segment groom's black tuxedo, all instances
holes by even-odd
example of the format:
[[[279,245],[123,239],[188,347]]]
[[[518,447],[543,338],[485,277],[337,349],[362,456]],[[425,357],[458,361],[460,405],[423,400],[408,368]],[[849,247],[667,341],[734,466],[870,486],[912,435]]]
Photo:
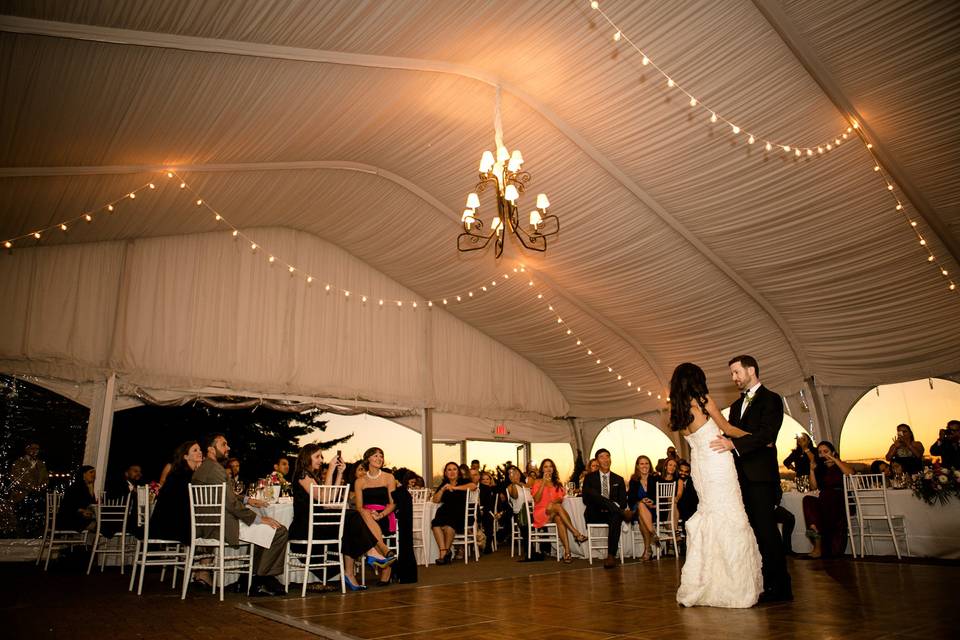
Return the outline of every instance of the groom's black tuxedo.
[[[742,406],[747,399],[743,396],[731,405],[728,422],[746,431],[750,434],[732,439],[736,447],[735,459],[745,510],[756,537],[759,550],[762,557],[762,569],[765,595],[775,599],[792,597],[791,579],[787,570],[782,538],[777,527],[775,511],[780,499],[778,462],[775,444],[783,419],[783,406],[781,396],[761,385],[741,417]]]
[[[779,482],[779,468],[775,444],[783,419],[783,405],[781,396],[761,385],[741,418],[741,410],[746,398],[742,396],[730,406],[729,423],[751,433],[734,440],[737,453],[735,457],[738,473],[741,477],[751,481]]]

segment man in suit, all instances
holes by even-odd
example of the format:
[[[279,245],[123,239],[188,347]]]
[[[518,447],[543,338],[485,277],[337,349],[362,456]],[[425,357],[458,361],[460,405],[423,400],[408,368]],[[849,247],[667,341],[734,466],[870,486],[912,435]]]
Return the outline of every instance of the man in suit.
[[[626,485],[623,478],[610,470],[611,458],[609,451],[601,448],[595,455],[600,469],[585,476],[582,488],[582,497],[586,508],[585,519],[587,523],[608,525],[608,554],[604,561],[604,569],[610,569],[616,566],[616,557],[620,538],[622,521],[631,519],[632,513],[627,507]]]
[[[108,498],[115,499],[123,499],[135,491],[142,478],[142,471],[139,464],[133,463],[128,466],[121,475],[115,476],[110,480],[105,490]]]
[[[742,354],[730,360],[729,365],[733,381],[741,392],[741,397],[730,407],[729,422],[749,433],[732,440],[719,435],[710,445],[716,451],[733,451],[746,513],[755,534],[761,556],[764,590],[760,597],[760,603],[793,599],[791,581],[787,568],[783,542],[777,527],[775,511],[780,500],[779,469],[775,444],[783,419],[783,406],[781,396],[761,385],[759,365],[754,357]]]
[[[261,508],[267,506],[266,502],[250,498],[237,496],[232,490],[224,465],[228,458],[230,448],[224,435],[219,433],[207,436],[203,443],[206,453],[205,459],[193,474],[192,481],[196,484],[228,484],[225,493],[225,520],[224,533],[225,543],[229,545],[239,545],[239,526],[240,520],[249,525],[262,523],[270,526],[276,530],[271,544],[267,549],[254,545],[254,579],[250,595],[281,595],[285,593],[284,586],[274,577],[282,573],[288,535],[287,530],[281,523],[270,517],[260,515],[246,505]],[[218,533],[214,531],[199,531],[200,536],[214,537]]]

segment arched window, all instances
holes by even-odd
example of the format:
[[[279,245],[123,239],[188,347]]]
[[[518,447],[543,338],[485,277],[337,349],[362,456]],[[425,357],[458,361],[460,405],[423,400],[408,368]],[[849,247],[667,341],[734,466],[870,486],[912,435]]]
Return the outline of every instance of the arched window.
[[[875,387],[861,397],[846,416],[841,431],[839,449],[843,460],[869,462],[878,459],[883,459],[895,436],[897,424],[904,423],[910,425],[916,439],[924,445],[925,455],[929,455],[929,448],[938,438],[940,429],[944,429],[950,419],[960,419],[960,384],[944,379],[932,378]]]
[[[635,419],[621,419],[610,423],[599,433],[590,450],[590,458],[594,457],[598,449],[605,448],[611,452],[611,467],[614,472],[626,478],[632,474],[636,458],[641,454],[649,457],[654,464],[666,455],[667,447],[675,446],[668,436],[661,430],[649,422]]]

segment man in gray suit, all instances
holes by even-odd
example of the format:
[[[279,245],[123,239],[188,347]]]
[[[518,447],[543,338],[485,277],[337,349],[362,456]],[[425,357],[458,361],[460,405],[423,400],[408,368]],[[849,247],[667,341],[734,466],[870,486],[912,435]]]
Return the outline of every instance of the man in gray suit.
[[[229,545],[239,545],[239,521],[249,525],[263,523],[275,528],[275,533],[269,549],[254,545],[254,571],[255,575],[250,595],[281,595],[286,592],[275,576],[282,573],[286,546],[288,535],[287,530],[281,523],[270,517],[261,515],[247,506],[264,507],[268,504],[256,499],[238,496],[233,491],[228,479],[224,464],[228,458],[230,449],[224,434],[215,433],[206,437],[203,442],[206,452],[205,460],[194,473],[192,479],[194,484],[219,484],[228,483],[225,495],[225,522],[224,533],[225,543]],[[201,536],[216,536],[215,531],[199,532]]]

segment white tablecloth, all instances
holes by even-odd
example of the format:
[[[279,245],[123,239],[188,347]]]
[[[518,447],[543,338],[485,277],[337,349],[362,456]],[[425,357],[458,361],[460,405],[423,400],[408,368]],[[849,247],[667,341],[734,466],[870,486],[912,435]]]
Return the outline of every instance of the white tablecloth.
[[[960,502],[952,500],[945,505],[929,505],[914,496],[911,490],[895,490],[887,489],[887,497],[891,515],[904,515],[910,555],[917,557],[932,557],[948,559],[960,559]],[[796,517],[796,524],[792,538],[793,550],[801,553],[809,551],[813,548],[805,535],[806,528],[803,517],[802,500],[804,493],[788,492],[783,495],[782,505]],[[872,541],[874,555],[896,555],[890,540],[876,539]],[[870,551],[870,542],[866,549]],[[848,545],[847,554],[851,553]]]

